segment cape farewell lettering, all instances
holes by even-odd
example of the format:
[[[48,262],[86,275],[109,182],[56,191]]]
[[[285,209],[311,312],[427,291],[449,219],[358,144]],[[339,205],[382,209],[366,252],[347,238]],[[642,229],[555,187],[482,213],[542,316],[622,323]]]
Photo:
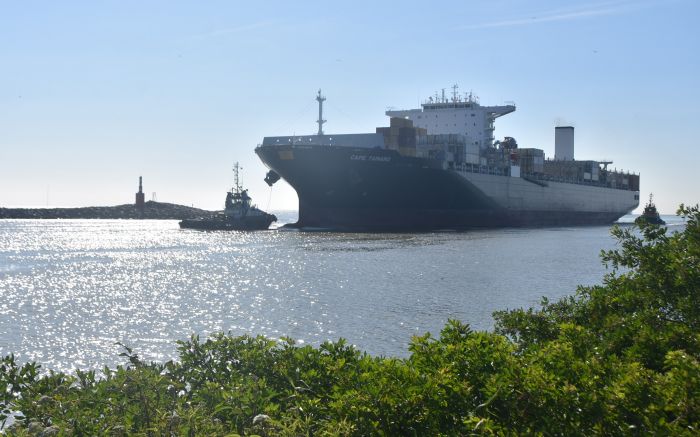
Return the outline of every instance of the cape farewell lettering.
[[[350,156],[350,160],[370,161],[387,162],[391,160],[391,157],[385,156],[360,155],[355,154]]]

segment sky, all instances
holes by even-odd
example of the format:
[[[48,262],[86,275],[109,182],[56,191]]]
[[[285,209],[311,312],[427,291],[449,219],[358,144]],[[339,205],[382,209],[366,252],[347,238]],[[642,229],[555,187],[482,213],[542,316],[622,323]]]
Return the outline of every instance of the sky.
[[[232,183],[233,162],[240,162],[242,181],[260,208],[274,210],[297,209],[295,190],[282,181],[270,188],[262,181],[267,170],[253,151],[265,136],[311,134],[317,130],[316,91],[323,89],[325,133],[374,132],[376,127],[389,125],[385,110],[418,108],[428,96],[457,84],[463,92],[472,90],[485,106],[514,101],[518,110],[497,120],[495,137],[514,136],[521,147],[538,147],[553,157],[555,125],[575,125],[576,159],[613,160],[612,167],[641,174],[641,206],[652,191],[661,213],[674,213],[678,205],[700,203],[698,125],[700,121],[700,0],[582,1],[498,0],[482,1],[324,1],[202,1],[0,1],[0,207],[40,207],[113,205],[133,202],[139,176],[143,176],[146,198],[219,210]]]

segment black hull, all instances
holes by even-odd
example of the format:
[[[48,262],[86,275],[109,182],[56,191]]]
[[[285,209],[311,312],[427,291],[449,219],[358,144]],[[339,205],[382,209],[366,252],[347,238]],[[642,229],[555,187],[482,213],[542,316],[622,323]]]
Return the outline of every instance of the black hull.
[[[636,224],[641,224],[643,223],[657,225],[665,225],[666,223],[665,221],[658,216],[647,216],[643,215],[641,216],[636,218],[635,221]]]
[[[232,220],[216,219],[193,219],[183,220],[179,222],[180,228],[185,229],[208,230],[244,231],[261,230],[267,230],[273,221],[276,221],[276,216],[269,214],[265,216],[247,217],[243,219]]]
[[[384,149],[361,149],[338,146],[258,146],[256,152],[264,163],[288,182],[297,192],[299,199],[299,220],[294,226],[302,228],[316,228],[349,231],[392,231],[455,230],[477,228],[590,225],[609,225],[625,213],[605,211],[547,210],[515,210],[502,207],[459,174],[443,169],[441,162],[429,159],[401,156],[396,151]]]
[[[343,208],[321,208],[304,205],[300,202],[299,221],[290,227],[301,228],[314,228],[341,231],[371,231],[392,232],[442,230],[465,230],[479,228],[522,227],[546,227],[608,225],[613,223],[619,218],[619,214],[596,212],[533,211],[517,212],[510,212],[503,210],[467,210],[397,209],[371,208],[365,209]],[[300,213],[303,208],[304,214]]]

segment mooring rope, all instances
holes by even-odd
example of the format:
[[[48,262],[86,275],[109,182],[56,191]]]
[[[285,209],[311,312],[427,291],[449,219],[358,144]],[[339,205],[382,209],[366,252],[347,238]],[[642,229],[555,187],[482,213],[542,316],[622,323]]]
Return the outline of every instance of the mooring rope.
[[[271,201],[272,191],[273,187],[271,185],[270,187],[268,201],[267,206],[265,210],[265,212],[268,212],[269,214],[269,210]]]

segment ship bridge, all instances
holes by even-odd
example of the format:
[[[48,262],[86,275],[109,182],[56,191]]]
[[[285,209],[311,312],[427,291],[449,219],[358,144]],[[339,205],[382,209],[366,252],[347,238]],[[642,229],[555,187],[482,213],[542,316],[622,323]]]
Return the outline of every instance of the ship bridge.
[[[455,103],[422,103],[421,105],[424,112],[436,110],[453,109],[460,109],[464,110],[469,109],[480,110],[484,110],[491,114],[496,118],[510,113],[515,111],[515,106],[513,105],[489,106],[485,107],[478,104],[467,102],[457,102]],[[420,112],[422,110],[414,110]]]
[[[494,141],[495,119],[501,116],[514,112],[516,108],[514,103],[497,106],[482,106],[477,96],[470,92],[462,96],[457,92],[458,86],[454,84],[452,97],[448,99],[443,88],[441,95],[435,94],[422,103],[420,109],[396,110],[389,110],[384,113],[390,117],[404,118],[413,121],[413,126],[426,129],[429,135],[457,134],[464,135],[480,148],[492,147]]]

